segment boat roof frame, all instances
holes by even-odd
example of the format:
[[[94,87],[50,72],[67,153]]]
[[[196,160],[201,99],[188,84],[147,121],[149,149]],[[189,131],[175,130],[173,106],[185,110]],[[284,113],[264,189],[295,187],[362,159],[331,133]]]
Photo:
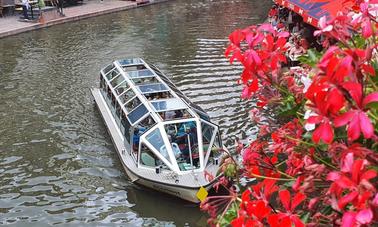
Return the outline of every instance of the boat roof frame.
[[[140,58],[135,58],[131,59],[117,60],[108,65],[101,69],[101,74],[114,95],[119,105],[126,116],[138,107],[143,104],[147,109],[147,113],[142,116],[137,120],[133,124],[127,116],[127,119],[132,126],[136,125],[141,120],[145,118],[149,113],[156,123],[163,122],[168,122],[173,123],[177,121],[189,119],[191,118],[172,120],[163,120],[159,115],[160,112],[179,110],[187,110],[193,118],[203,119],[204,120],[210,122],[208,119],[204,119],[196,112],[198,111],[208,116],[206,113],[190,105],[185,99],[180,96],[184,94],[179,95],[156,73],[155,69],[152,69],[149,64]],[[163,110],[156,110],[152,104],[153,102],[164,101],[164,99],[158,100],[148,100],[145,96],[145,94],[159,93],[160,92],[168,92],[174,97],[171,100],[175,99],[181,101],[187,108],[175,108]],[[156,84],[163,84],[167,88],[166,90],[143,93],[139,88],[140,85],[136,85],[133,79],[146,78],[150,77],[154,77],[160,82]],[[142,65],[146,68],[140,70],[150,70],[152,73],[152,75],[143,77],[132,77],[127,74],[129,73],[122,68],[125,67],[140,66],[138,65]],[[134,99],[136,96],[142,104],[139,104],[130,111],[126,111],[125,105]],[[119,98],[126,92],[130,91],[130,88],[135,94],[131,97],[124,103]],[[116,90],[119,86],[126,82],[127,84],[127,89],[118,95]],[[121,76],[124,78],[120,83],[113,87],[114,86],[110,83],[115,79]],[[110,73],[115,70],[117,70],[117,75],[109,80],[107,76]],[[121,62],[130,60],[134,63],[128,64],[121,64]],[[140,71],[138,70],[133,70],[129,72]],[[166,77],[163,73],[159,69],[159,73],[163,74]],[[105,72],[106,68],[109,71]],[[148,85],[147,83],[142,85]]]

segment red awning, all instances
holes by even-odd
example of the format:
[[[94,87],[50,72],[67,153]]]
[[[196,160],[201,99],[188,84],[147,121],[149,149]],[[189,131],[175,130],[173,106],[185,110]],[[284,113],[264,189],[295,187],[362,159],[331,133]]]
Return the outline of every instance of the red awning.
[[[285,7],[297,13],[303,17],[303,21],[316,27],[318,26],[318,22],[321,17],[326,16],[329,20],[336,16],[338,12],[342,10],[351,5],[351,3],[344,0],[275,0],[276,3]]]

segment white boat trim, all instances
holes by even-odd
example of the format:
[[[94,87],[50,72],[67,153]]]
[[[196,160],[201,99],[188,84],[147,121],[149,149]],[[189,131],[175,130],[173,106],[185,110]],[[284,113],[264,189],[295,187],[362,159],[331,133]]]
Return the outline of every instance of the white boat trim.
[[[192,202],[199,202],[196,193],[202,187],[209,189],[216,180],[208,181],[204,173],[206,171],[216,177],[220,162],[208,162],[214,146],[223,148],[220,143],[218,126],[210,122],[206,113],[199,107],[189,102],[187,98],[172,85],[170,80],[157,69],[151,66],[141,59],[129,59],[124,61],[134,61],[138,63],[125,66],[142,66],[152,72],[154,76],[142,77],[157,79],[162,86],[155,86],[158,92],[166,92],[165,87],[173,98],[180,100],[186,105],[186,111],[193,117],[165,121],[159,114],[161,106],[157,109],[152,104],[165,100],[149,101],[144,94],[137,86],[132,79],[140,80],[138,73],[131,78],[123,68],[121,61],[117,61],[101,70],[101,78],[100,88],[92,88],[91,91],[117,152],[126,173],[133,182],[167,193]],[[189,146],[190,162],[180,160],[180,165],[185,164],[190,166],[179,166],[177,157],[167,133],[167,127],[175,127],[178,134],[176,125],[183,126],[184,130],[192,130],[184,132],[184,140]],[[130,132],[143,121],[147,120],[149,116],[155,123],[152,127],[148,127],[139,138],[138,146],[133,148],[135,132]],[[145,161],[141,161],[142,144],[145,144],[147,150],[157,158],[152,166],[147,166]],[[159,151],[149,139],[157,135],[162,139]],[[193,142],[198,156],[194,157],[190,147]],[[170,110],[167,105],[163,111],[173,111],[175,107],[170,104]],[[125,106],[132,101],[134,106],[128,111]],[[203,139],[205,135],[207,144],[205,157],[205,147]],[[126,89],[118,94],[118,87],[122,89],[126,85]],[[130,97],[125,94],[132,90],[134,94]],[[112,76],[114,71],[116,75],[109,80],[107,76]],[[157,159],[161,161],[163,165],[156,164]],[[202,130],[206,130],[207,134],[202,135]],[[185,124],[190,123],[195,126],[185,126]],[[135,105],[136,97],[140,103]],[[125,95],[125,102],[120,98]],[[183,151],[176,144],[176,149]],[[136,115],[141,108],[140,116]],[[196,133],[192,137],[189,133]],[[190,142],[194,137],[196,141]],[[194,158],[198,160],[194,164]],[[202,129],[202,125],[207,126]],[[128,134],[127,138],[124,132]],[[161,76],[165,77],[164,81]],[[140,71],[132,71],[137,73]]]

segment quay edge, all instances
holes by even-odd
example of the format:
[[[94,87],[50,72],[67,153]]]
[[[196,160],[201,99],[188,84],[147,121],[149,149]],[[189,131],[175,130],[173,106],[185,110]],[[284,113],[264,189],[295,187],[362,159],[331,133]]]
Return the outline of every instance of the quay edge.
[[[55,25],[71,22],[77,21],[97,16],[118,12],[127,10],[146,6],[159,3],[170,1],[171,0],[151,0],[140,5],[136,2],[130,2],[130,4],[124,5],[119,7],[109,8],[111,9],[98,10],[94,12],[84,12],[81,14],[73,16],[69,16],[63,17],[42,23],[38,22],[36,23],[32,23],[28,26],[13,29],[9,30],[1,31],[0,27],[0,39],[6,37],[26,32],[44,28],[49,27]],[[86,7],[84,6],[76,6],[79,7]]]

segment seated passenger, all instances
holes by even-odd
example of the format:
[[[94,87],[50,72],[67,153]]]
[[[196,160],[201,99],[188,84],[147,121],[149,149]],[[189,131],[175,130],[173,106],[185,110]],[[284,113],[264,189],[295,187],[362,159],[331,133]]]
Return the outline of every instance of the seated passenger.
[[[173,120],[175,117],[175,112],[173,111],[166,111],[165,114],[165,119],[168,120]]]
[[[177,136],[182,136],[194,130],[195,132],[196,127],[196,123],[193,121],[188,121],[190,122],[185,122],[180,125],[178,129]]]
[[[140,139],[139,129],[137,128],[134,129],[133,140],[133,149],[135,152],[138,148]]]
[[[183,117],[183,114],[181,110],[176,110],[174,111],[175,113],[175,118],[179,118]]]

